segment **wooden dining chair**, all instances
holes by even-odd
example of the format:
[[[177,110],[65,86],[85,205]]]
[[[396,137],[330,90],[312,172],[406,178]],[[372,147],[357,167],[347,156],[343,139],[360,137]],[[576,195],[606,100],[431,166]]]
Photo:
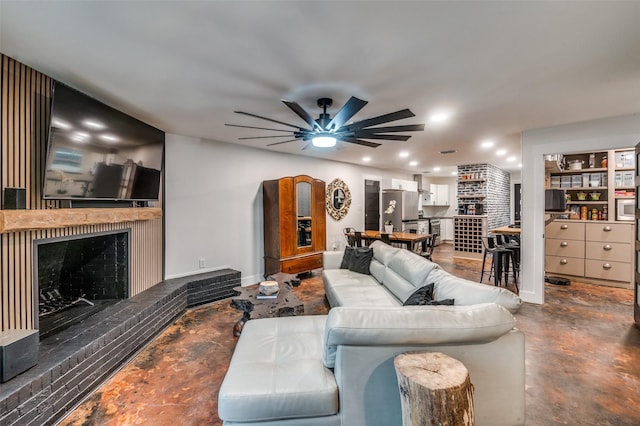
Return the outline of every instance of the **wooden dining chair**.
[[[426,241],[420,254],[422,256],[431,261],[432,261],[432,255],[436,246],[435,244],[438,236],[438,234],[431,234],[430,238]]]

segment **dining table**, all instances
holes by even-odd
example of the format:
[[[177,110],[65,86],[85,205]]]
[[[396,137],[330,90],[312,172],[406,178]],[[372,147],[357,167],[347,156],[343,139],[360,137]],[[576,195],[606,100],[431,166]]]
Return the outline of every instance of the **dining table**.
[[[402,244],[407,249],[411,250],[414,245],[420,243],[422,247],[422,252],[426,251],[426,244],[431,237],[431,234],[427,234],[403,232],[393,232],[389,234],[391,242]],[[361,233],[361,238],[367,245],[376,240],[382,240],[382,234],[385,232],[373,230],[367,230],[362,232]]]

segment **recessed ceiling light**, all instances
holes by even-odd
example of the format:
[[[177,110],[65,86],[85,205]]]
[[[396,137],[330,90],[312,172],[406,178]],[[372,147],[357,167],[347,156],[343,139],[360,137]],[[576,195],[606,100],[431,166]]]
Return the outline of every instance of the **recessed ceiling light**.
[[[451,175],[457,176],[458,174],[458,172],[456,171],[452,172],[451,171]]]
[[[403,151],[398,154],[400,158],[405,158],[409,156],[409,153],[405,151]]]
[[[519,163],[518,166],[520,168],[522,168],[522,163]]]
[[[364,162],[370,162],[371,160],[371,158],[367,156],[368,157],[363,157],[362,160]]]
[[[442,169],[439,167],[435,167],[434,166],[433,171],[438,172]]]
[[[501,149],[497,151],[496,150],[496,155],[498,156],[502,156],[506,155],[507,151],[506,149]]]
[[[105,128],[106,126],[102,123],[96,120],[91,119],[87,119],[83,121],[84,125],[92,129],[100,130]]]
[[[412,161],[408,164],[411,166],[415,166],[419,163],[416,161]]]
[[[429,123],[434,124],[442,124],[448,121],[451,114],[444,112],[433,113],[429,118]]]
[[[489,148],[494,146],[494,141],[489,139],[486,139],[488,140],[484,140],[481,144],[481,147],[484,148]]]
[[[506,161],[511,162],[515,161],[516,159],[516,157],[514,156],[509,156],[506,160]]]

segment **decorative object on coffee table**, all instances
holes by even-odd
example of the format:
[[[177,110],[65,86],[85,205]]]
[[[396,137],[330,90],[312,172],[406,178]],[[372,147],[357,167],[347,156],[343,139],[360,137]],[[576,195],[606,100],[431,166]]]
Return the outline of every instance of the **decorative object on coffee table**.
[[[473,402],[473,386],[470,381],[468,370],[461,362],[442,353],[436,352],[408,352],[397,356],[394,361],[400,392],[403,422],[403,426],[424,425],[475,425],[475,420]]]
[[[251,319],[304,315],[304,305],[295,295],[292,291],[290,285],[285,283],[281,284],[276,282],[278,290],[275,294],[276,298],[258,298],[261,292],[261,288],[265,282],[263,282],[259,285],[235,287],[232,289],[239,294],[232,298],[231,304],[235,308],[243,311],[243,317],[234,326],[234,335],[238,337],[245,322]],[[273,287],[273,284],[267,284],[266,287]]]
[[[256,295],[257,299],[276,299],[279,291],[279,285],[277,281],[262,281],[259,285],[259,292],[257,296]]]

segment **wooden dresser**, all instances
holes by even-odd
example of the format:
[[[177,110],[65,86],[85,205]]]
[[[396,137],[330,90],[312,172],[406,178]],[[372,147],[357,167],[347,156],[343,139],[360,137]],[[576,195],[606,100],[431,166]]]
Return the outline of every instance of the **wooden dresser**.
[[[280,179],[263,181],[263,192],[264,240],[265,277],[280,272],[295,274],[322,267],[322,253],[326,248],[325,182],[305,175],[292,177],[284,177]]]
[[[545,245],[545,270],[548,275],[558,275],[584,282],[627,288],[632,288],[634,267],[633,253],[634,249],[634,223],[628,222],[559,220],[550,223],[546,226]]]

